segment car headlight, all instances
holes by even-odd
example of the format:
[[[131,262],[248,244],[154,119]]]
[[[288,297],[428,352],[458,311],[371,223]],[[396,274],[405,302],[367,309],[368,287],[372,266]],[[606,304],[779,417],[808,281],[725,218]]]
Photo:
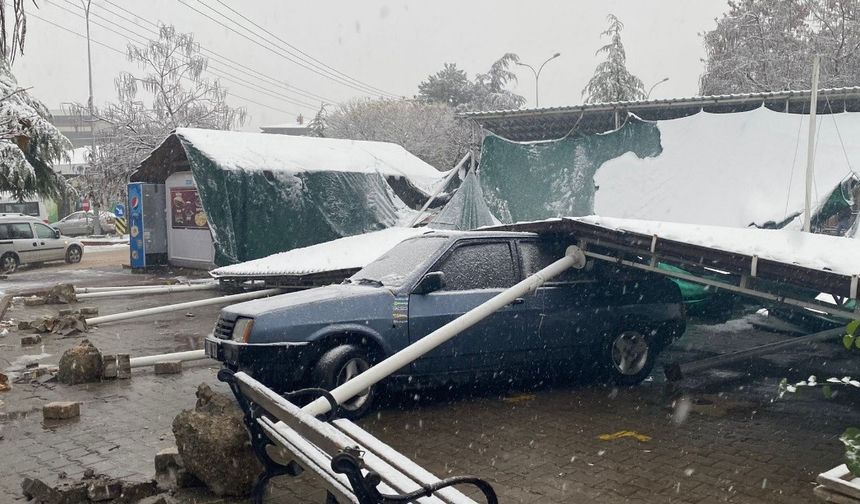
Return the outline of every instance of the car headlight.
[[[254,320],[249,318],[240,318],[237,319],[232,332],[231,339],[238,342],[247,342],[253,326]]]

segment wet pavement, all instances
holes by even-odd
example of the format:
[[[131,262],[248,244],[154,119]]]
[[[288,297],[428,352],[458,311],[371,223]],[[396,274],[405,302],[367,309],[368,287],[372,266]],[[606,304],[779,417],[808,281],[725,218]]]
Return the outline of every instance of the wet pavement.
[[[404,393],[359,423],[369,431],[441,477],[472,473],[492,481],[503,502],[593,502],[597,503],[678,502],[815,502],[812,492],[814,476],[841,463],[841,445],[837,439],[845,427],[857,424],[857,398],[846,389],[829,401],[818,390],[776,400],[778,380],[858,374],[851,355],[834,342],[791,353],[780,353],[729,365],[689,377],[679,389],[668,389],[660,373],[638,388],[614,389],[591,383],[562,383],[535,389],[460,391],[422,396]],[[72,386],[56,384],[14,385],[13,391],[0,394],[0,462],[0,502],[23,501],[19,486],[24,475],[53,481],[61,471],[75,477],[88,468],[117,477],[146,478],[154,476],[153,457],[159,449],[172,445],[171,421],[181,409],[194,407],[196,386],[203,381],[226,392],[216,378],[217,364],[209,360],[186,366],[181,375],[154,375],[150,369],[135,369],[131,380]],[[98,327],[86,336],[105,353],[127,352],[135,356],[196,348],[202,336],[212,328],[219,307],[209,307]],[[780,340],[782,336],[753,329],[744,319],[723,323],[693,319],[686,336],[662,356],[663,361],[694,359],[729,349]],[[44,363],[57,363],[61,352],[79,340],[48,335],[38,347],[21,348],[17,331],[0,337],[0,371],[35,354]],[[307,476],[275,479],[272,502],[322,502],[320,486]],[[99,307],[101,315],[213,295],[199,292],[80,303]],[[43,425],[39,408],[46,402],[59,399],[82,401],[80,419]],[[61,307],[25,307],[16,302],[6,318],[26,319]],[[604,442],[598,436],[628,429],[651,437],[647,442],[628,437]],[[144,277],[119,270],[111,280],[139,283]],[[95,283],[106,281],[98,272]]]

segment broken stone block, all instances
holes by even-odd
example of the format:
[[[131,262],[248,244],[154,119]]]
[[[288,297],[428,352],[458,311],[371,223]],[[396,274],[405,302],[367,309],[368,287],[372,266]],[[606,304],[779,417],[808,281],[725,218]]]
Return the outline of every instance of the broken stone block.
[[[59,492],[39,479],[24,478],[22,482],[22,492],[25,497],[39,503],[46,502],[58,502],[63,497]]]
[[[121,481],[110,479],[105,479],[103,480],[95,480],[88,482],[87,489],[87,496],[91,501],[96,502],[111,500],[117,498],[122,494],[123,486]]]
[[[75,384],[92,382],[96,382],[100,380],[102,373],[102,356],[98,349],[85,338],[79,344],[65,352],[60,359],[59,368],[58,379],[61,383],[68,384]]]
[[[164,361],[155,363],[154,368],[155,374],[178,374],[182,372],[182,361]]]
[[[71,284],[59,284],[50,289],[44,299],[47,304],[63,304],[76,303],[77,301],[74,286]]]
[[[32,325],[30,321],[19,321],[18,324],[18,329],[20,330],[24,330],[31,329]]]
[[[128,379],[131,377],[130,354],[116,354],[117,364],[117,379]]]
[[[48,420],[60,420],[80,417],[80,402],[62,401],[58,402],[52,402],[43,406],[43,419]]]
[[[157,495],[159,491],[154,481],[150,480],[148,481],[123,481],[122,493],[119,497],[109,504],[138,504],[148,497]]]
[[[163,449],[156,454],[155,459],[155,466],[156,474],[155,478],[158,488],[166,490],[172,490],[195,487],[204,486],[204,484],[186,469],[178,452],[176,446]]]
[[[179,502],[169,494],[163,493],[141,500],[136,504],[176,504]]]
[[[244,425],[242,414],[230,397],[215,392],[205,384],[201,384],[196,392],[198,400],[195,409],[182,411],[173,421],[173,432],[176,439],[178,451],[185,468],[203,482],[214,493],[219,496],[245,496],[250,494],[256,479],[262,470],[262,466],[252,451],[250,444],[250,437]],[[229,462],[223,463],[212,463],[217,460]]]
[[[96,307],[84,307],[80,308],[80,314],[83,315],[98,315],[99,311],[100,310]]]
[[[45,298],[36,296],[24,298],[24,302],[25,306],[37,306],[46,304]]]
[[[78,310],[70,309],[60,309],[58,313],[60,317],[66,316],[73,315],[78,313]]]
[[[42,340],[40,335],[29,335],[21,337],[21,346],[29,346],[41,344]]]
[[[12,389],[8,382],[8,377],[6,374],[0,373],[0,392],[6,392]]]
[[[107,379],[113,379],[117,378],[117,359],[116,355],[103,355],[102,362],[103,360],[102,378]]]

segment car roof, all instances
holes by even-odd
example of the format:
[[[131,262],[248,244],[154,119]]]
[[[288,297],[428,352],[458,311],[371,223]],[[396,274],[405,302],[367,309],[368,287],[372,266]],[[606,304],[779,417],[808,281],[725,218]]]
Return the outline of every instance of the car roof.
[[[524,232],[494,231],[465,231],[428,229],[428,231],[417,237],[442,237],[455,239],[472,238],[484,239],[501,238],[534,238],[538,236],[536,233]]]
[[[43,221],[37,217],[24,214],[16,213],[0,213],[0,222],[13,222],[11,221],[20,222],[25,221],[30,222],[34,222],[43,223]]]

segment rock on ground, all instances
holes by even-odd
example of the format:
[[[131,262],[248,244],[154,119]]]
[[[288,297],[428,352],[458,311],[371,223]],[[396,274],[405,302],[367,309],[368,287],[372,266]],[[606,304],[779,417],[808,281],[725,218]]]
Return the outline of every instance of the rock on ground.
[[[241,412],[230,397],[213,391],[207,384],[201,384],[196,393],[198,400],[194,410],[184,410],[173,420],[173,429],[179,454],[186,469],[203,482],[215,494],[221,496],[246,496],[250,494],[257,477],[262,471],[262,466],[252,451],[249,434],[244,425]]]
[[[101,354],[97,348],[85,338],[79,344],[65,352],[60,359],[59,368],[58,379],[61,383],[68,384],[75,384],[100,381],[103,363]]]

